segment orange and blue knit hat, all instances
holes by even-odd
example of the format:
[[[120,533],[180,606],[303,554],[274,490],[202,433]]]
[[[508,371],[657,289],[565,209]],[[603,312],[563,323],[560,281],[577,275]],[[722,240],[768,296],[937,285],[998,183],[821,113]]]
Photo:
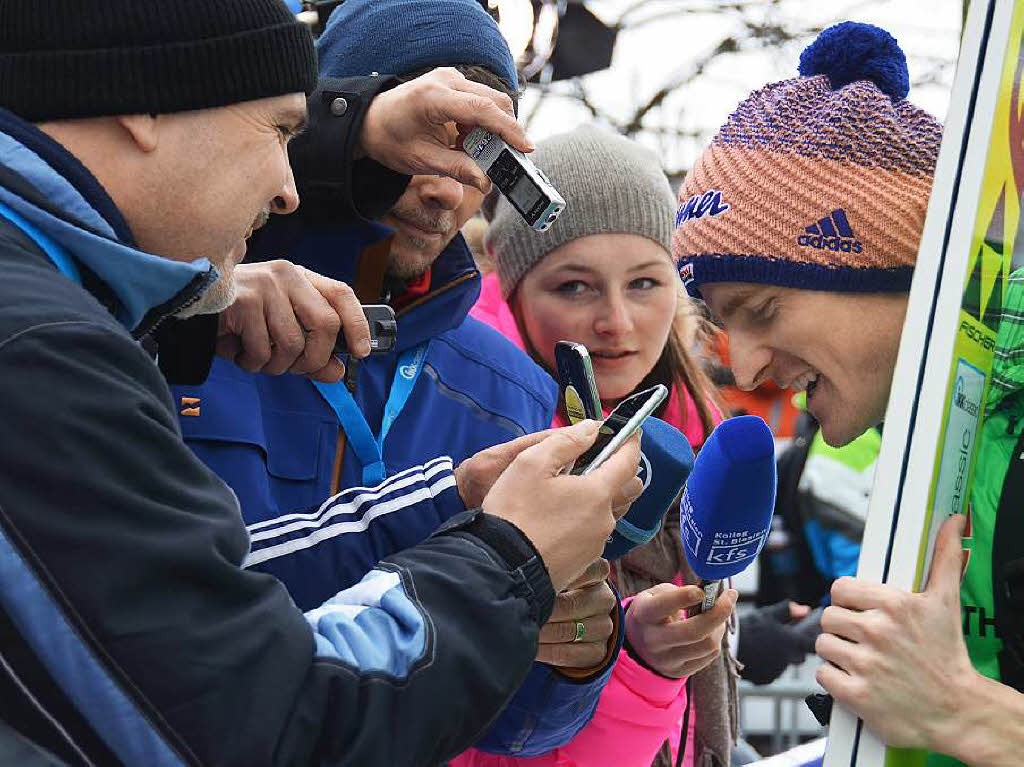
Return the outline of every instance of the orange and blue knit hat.
[[[699,159],[680,190],[672,247],[684,285],[692,296],[700,297],[699,285],[711,282],[746,282],[831,291],[904,292],[909,290],[942,133],[941,123],[908,102],[909,80],[905,56],[890,33],[870,25],[845,21],[826,30],[800,55],[799,77],[769,85],[752,93],[739,105]]]

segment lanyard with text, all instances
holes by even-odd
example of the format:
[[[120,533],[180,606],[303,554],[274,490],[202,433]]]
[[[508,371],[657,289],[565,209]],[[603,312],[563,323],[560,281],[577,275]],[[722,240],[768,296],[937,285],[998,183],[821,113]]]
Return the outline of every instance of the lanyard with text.
[[[380,434],[375,437],[351,394],[342,383],[330,384],[314,382],[321,394],[335,412],[346,437],[362,467],[362,483],[368,487],[377,486],[386,476],[386,469],[383,457],[383,444],[391,427],[407,402],[422,369],[427,347],[426,343],[406,351],[400,355],[381,425]]]
[[[20,229],[28,236],[34,240],[60,272],[79,285],[82,281],[79,269],[70,256],[64,249],[23,217],[5,204],[0,201],[0,215],[8,220]]]

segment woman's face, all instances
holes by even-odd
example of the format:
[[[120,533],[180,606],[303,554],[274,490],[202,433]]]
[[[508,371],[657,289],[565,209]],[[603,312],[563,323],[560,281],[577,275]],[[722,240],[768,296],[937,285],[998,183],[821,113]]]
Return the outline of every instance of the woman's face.
[[[664,349],[677,307],[677,277],[667,251],[649,238],[630,234],[601,234],[578,238],[552,251],[523,277],[512,305],[531,344],[551,370],[555,370],[554,347],[562,339],[585,344],[591,356],[601,400],[615,401],[631,393],[656,364]]]

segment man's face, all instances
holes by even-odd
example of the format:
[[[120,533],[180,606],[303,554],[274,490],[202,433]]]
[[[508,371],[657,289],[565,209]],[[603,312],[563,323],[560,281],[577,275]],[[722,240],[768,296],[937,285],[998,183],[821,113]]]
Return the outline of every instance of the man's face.
[[[408,280],[417,278],[426,272],[468,219],[480,208],[483,196],[476,188],[464,185],[450,178],[438,176],[422,175],[414,176],[406,190],[389,212],[380,221],[396,230],[391,249],[389,275]]]
[[[746,283],[710,283],[700,287],[710,310],[728,333],[730,362],[739,388],[751,391],[769,378],[782,388],[807,391],[808,411],[820,422],[823,438],[832,446],[845,445],[884,419],[907,301],[907,294],[859,294],[804,290]]]
[[[245,257],[247,237],[266,222],[270,213],[291,213],[298,207],[298,197],[287,153],[287,142],[304,126],[307,114],[303,94],[291,94],[217,108],[158,116],[158,143],[152,155],[147,192],[150,198],[131,206],[135,213],[130,224],[142,250],[181,261],[192,261],[205,256],[216,266],[222,278],[189,313],[217,312],[233,301],[233,268]]]

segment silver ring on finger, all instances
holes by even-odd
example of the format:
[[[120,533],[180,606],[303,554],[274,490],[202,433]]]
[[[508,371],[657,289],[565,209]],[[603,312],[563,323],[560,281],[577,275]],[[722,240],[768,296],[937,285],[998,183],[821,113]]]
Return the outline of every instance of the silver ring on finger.
[[[571,642],[574,643],[582,642],[584,640],[586,633],[586,627],[584,623],[580,621],[575,621],[575,635]]]

